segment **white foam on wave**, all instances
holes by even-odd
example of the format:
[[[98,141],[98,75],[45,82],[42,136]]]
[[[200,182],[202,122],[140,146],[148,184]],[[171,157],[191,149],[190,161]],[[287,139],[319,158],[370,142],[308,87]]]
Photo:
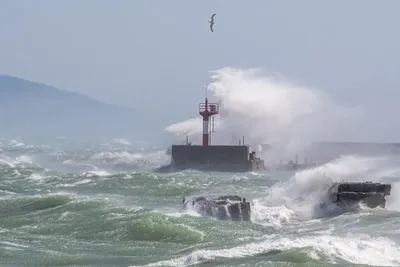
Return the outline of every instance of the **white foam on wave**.
[[[11,140],[10,140],[8,144],[10,144],[8,145],[15,148],[17,147],[21,147],[25,146],[25,143],[17,141],[18,140],[13,139]]]
[[[0,241],[0,247],[5,250],[23,250],[28,248],[30,247],[22,244],[19,244],[14,242],[4,241]]]
[[[61,162],[61,164],[65,166],[72,167],[70,168],[87,169],[98,170],[98,166],[97,168],[95,165],[88,163],[78,162],[72,159],[67,159]]]
[[[286,251],[294,249],[304,249],[311,250],[308,254],[310,258],[317,259],[323,257],[333,263],[340,261],[357,264],[365,264],[377,266],[398,266],[400,263],[400,247],[394,242],[386,238],[376,238],[366,235],[349,235],[340,237],[339,236],[323,235],[298,237],[275,235],[266,236],[263,241],[251,243],[227,249],[203,250],[195,250],[188,255],[173,259],[145,265],[149,267],[162,266],[191,266],[205,262],[209,262],[219,258],[241,258],[274,251]]]
[[[71,187],[69,188],[75,187],[81,185],[87,184],[93,181],[90,179],[82,179],[84,180],[80,180],[70,184],[65,183],[57,185],[56,187]]]
[[[1,155],[0,153],[0,164],[3,164],[8,166],[12,168],[16,167],[16,165],[21,165],[27,164],[32,165],[33,163],[33,156],[23,155],[18,156],[13,159],[5,155]]]
[[[176,208],[169,208],[171,209],[165,208],[159,209],[155,209],[154,212],[158,212],[164,214],[168,216],[175,217],[181,217],[187,215],[194,217],[201,217],[202,215],[191,205],[187,205],[186,209],[176,210]]]
[[[125,145],[131,145],[131,144],[128,140],[120,138],[116,138],[112,139],[111,143]]]
[[[97,170],[95,171],[87,171],[80,174],[81,176],[88,177],[93,177],[98,176],[103,177],[111,175],[109,172],[101,170]]]
[[[143,158],[143,155],[139,153],[131,153],[127,151],[123,150],[124,151],[107,151],[98,153],[92,156],[93,161],[94,160],[98,160],[98,161],[110,164],[121,164],[125,163],[127,164],[132,163],[136,163],[138,160]]]
[[[35,181],[40,182],[41,182],[45,181],[47,177],[42,175],[43,174],[38,173],[34,173],[32,174],[31,174],[28,178]]]
[[[12,161],[12,159],[4,155],[0,155],[0,165],[5,165],[9,167],[14,168],[15,166],[15,165]]]
[[[287,223],[294,219],[299,219],[303,220],[312,219],[315,215],[315,209],[318,204],[324,202],[329,188],[333,182],[347,181],[364,182],[362,181],[382,182],[382,173],[388,173],[391,168],[386,157],[363,157],[355,155],[345,155],[320,166],[296,172],[290,179],[276,184],[266,190],[266,196],[254,200],[252,209],[253,217],[255,222],[271,223],[277,227],[282,223]],[[400,210],[400,182],[392,183],[392,192],[390,196],[387,196],[387,203],[386,208],[391,209]]]
[[[262,224],[268,226],[272,226],[276,228],[280,228],[286,224],[292,223],[293,217],[295,217],[295,213],[292,209],[288,208],[283,205],[277,206],[267,206],[260,203],[258,199],[252,200],[251,207],[252,211],[251,212],[251,221]]]
[[[120,165],[127,164],[133,164],[143,166],[160,166],[169,162],[170,158],[166,154],[164,150],[148,152],[132,153],[126,150],[120,151],[106,151],[98,153],[92,156],[92,160],[98,161],[102,164]]]
[[[33,164],[33,156],[23,155],[19,155],[21,156],[16,157],[16,160],[15,161],[19,163],[26,163]]]

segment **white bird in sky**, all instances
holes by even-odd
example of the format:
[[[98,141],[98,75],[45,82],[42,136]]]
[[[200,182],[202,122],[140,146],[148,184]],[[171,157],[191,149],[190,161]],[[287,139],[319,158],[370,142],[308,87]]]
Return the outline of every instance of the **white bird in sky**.
[[[213,26],[215,23],[214,22],[214,18],[216,14],[215,13],[211,16],[211,20],[209,21],[210,25],[210,29],[213,33]]]

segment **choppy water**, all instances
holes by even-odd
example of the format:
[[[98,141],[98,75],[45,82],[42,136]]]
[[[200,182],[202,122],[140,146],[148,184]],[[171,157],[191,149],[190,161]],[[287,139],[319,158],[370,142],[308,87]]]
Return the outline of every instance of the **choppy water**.
[[[332,180],[339,180],[346,176],[349,180],[377,180],[382,177],[397,177],[396,160],[385,158],[365,158],[354,156],[344,156],[333,162],[313,169],[295,173],[258,173],[236,174],[205,173],[189,171],[171,174],[153,174],[151,169],[169,161],[164,151],[150,150],[142,151],[127,144],[115,143],[92,145],[71,149],[24,144],[16,141],[2,140],[0,148],[0,266],[335,266],[354,266],[359,264],[381,266],[400,266],[400,199],[396,196],[397,184],[393,183],[392,196],[388,197],[387,209],[363,209],[358,212],[342,214],[317,214],[314,208]],[[252,222],[232,222],[200,217],[193,211],[180,211],[182,197],[209,193],[238,194],[252,201]]]

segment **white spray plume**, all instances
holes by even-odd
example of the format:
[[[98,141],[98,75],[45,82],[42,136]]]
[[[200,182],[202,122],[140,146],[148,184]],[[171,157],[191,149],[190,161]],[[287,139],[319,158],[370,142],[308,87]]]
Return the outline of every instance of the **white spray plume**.
[[[252,145],[261,144],[270,144],[278,148],[282,153],[292,153],[306,147],[310,142],[333,139],[337,139],[338,135],[345,133],[351,122],[360,114],[358,109],[348,109],[335,105],[324,93],[308,88],[295,85],[270,77],[262,76],[259,69],[245,69],[224,68],[211,72],[211,82],[208,88],[210,102],[218,100],[220,107],[220,113],[216,119],[216,131],[212,136],[212,143],[217,144],[237,144],[243,135],[245,138],[245,142]],[[193,144],[200,144],[202,129],[201,118],[199,114],[198,117],[168,126],[165,131],[184,141],[184,136],[188,135]]]

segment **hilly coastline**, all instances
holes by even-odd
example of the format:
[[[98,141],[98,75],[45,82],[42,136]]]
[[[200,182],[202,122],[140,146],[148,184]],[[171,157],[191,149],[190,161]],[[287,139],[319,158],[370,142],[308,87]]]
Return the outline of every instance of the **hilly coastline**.
[[[35,137],[46,138],[53,138],[59,136],[78,139],[91,139],[112,138],[118,136],[128,136],[135,140],[152,137],[152,133],[161,132],[156,125],[143,125],[143,115],[138,111],[131,108],[119,106],[101,102],[80,94],[63,90],[47,85],[5,75],[0,75],[0,137],[5,138],[13,138],[16,136],[30,139]]]

